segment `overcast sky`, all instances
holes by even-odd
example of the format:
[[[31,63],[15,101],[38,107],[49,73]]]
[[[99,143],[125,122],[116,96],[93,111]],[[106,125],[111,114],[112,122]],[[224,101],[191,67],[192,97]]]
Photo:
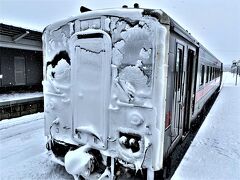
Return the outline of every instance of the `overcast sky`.
[[[234,59],[240,59],[240,0],[144,0],[146,1],[140,0],[92,0],[0,0],[0,21],[4,23],[20,26],[41,31],[49,24],[68,17],[79,15],[79,7],[82,5],[86,6],[91,9],[98,9],[120,7],[124,4],[132,7],[135,2],[139,3],[140,7],[162,9],[186,29],[219,59],[226,64],[230,64]]]

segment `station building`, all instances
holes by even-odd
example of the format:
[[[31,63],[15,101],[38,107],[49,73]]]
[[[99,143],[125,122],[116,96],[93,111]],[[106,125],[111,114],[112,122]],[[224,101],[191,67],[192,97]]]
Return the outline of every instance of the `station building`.
[[[2,91],[20,90],[25,90],[29,89],[36,90],[41,90],[42,86],[41,84],[43,76],[42,69],[43,62],[42,53],[42,33],[37,31],[31,30],[0,23],[0,86]]]
[[[31,96],[28,98],[21,98],[21,94],[26,93],[31,93],[42,92],[43,66],[42,43],[42,32],[23,28],[1,23],[0,22],[0,119],[6,119],[16,117],[41,111],[43,110],[43,97],[37,97]],[[19,99],[11,99],[7,100],[1,97],[6,97],[10,95],[18,94]]]

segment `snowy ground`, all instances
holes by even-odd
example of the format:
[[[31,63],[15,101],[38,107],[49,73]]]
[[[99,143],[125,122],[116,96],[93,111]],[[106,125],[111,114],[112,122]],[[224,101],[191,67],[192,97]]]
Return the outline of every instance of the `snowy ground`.
[[[43,93],[41,92],[34,92],[30,93],[31,92],[27,93],[20,93],[4,94],[0,94],[0,102],[15,101],[19,100],[28,99],[40,97],[43,97]]]
[[[240,179],[240,132],[239,134],[240,126],[240,81],[238,82],[238,86],[235,86],[235,77],[230,73],[224,73],[223,82],[223,86],[221,91],[211,110],[206,118],[199,131],[172,178],[174,180],[178,180],[182,179],[186,180],[191,179],[223,179],[234,180]]]
[[[224,72],[223,77],[223,86],[235,86],[236,80],[236,74],[233,74],[229,72]],[[237,79],[237,86],[240,86],[240,76],[238,76]]]
[[[43,113],[36,113],[38,114],[29,115],[9,120],[0,121],[0,179],[3,180],[7,179],[11,180],[26,179],[74,179],[70,175],[66,173],[65,169],[61,166],[54,163],[49,160],[48,155],[45,150],[45,146],[44,127]]]
[[[231,73],[225,73],[223,78],[224,84],[221,92],[214,105],[185,156],[179,167],[174,175],[173,179],[239,179],[240,175],[240,145],[240,136],[239,132],[240,126],[240,112],[239,108],[240,100],[240,81],[238,87],[234,87],[235,79]],[[45,145],[43,113],[31,114],[23,117],[0,121],[0,179],[3,180],[8,179],[12,180],[25,179],[73,179],[73,177],[66,172],[65,168],[50,161],[45,149]]]

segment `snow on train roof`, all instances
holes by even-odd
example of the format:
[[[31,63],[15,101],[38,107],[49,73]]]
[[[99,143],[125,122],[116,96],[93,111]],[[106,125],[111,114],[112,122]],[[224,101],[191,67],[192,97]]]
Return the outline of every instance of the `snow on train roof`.
[[[105,16],[116,16],[120,17],[129,18],[133,20],[135,20],[139,19],[145,15],[147,15],[152,16],[156,18],[160,21],[162,15],[165,15],[166,17],[165,21],[178,29],[187,36],[189,40],[198,46],[198,41],[175,21],[163,11],[159,9],[136,8],[135,8],[119,8],[115,9],[106,9],[89,11],[82,13],[78,16],[71,17],[57,22],[49,25],[45,28],[43,32],[46,30],[52,30],[57,29],[66,24],[70,22],[72,22],[78,19],[82,20],[94,17]]]
[[[53,24],[51,24],[44,29],[54,29],[58,28],[63,25],[69,22],[73,21],[77,19],[85,19],[90,17],[103,16],[101,15],[110,16],[114,16],[125,17],[133,19],[138,19],[144,15],[142,14],[144,9],[124,8],[119,8],[117,9],[106,9],[90,11],[82,13],[78,16],[71,17],[55,23]]]
[[[196,39],[186,30],[173,19],[163,11],[161,9],[157,9],[137,8],[117,8],[113,9],[111,8],[109,9],[105,9],[89,11],[82,13],[78,16],[71,17],[57,22],[49,25],[45,28],[43,32],[47,30],[52,30],[57,29],[67,23],[77,20],[77,19],[82,20],[87,19],[92,17],[107,16],[116,16],[120,17],[131,18],[132,20],[136,20],[144,16],[144,12],[148,11],[146,15],[153,15],[153,17],[155,17],[157,13],[159,17],[163,15],[164,13],[168,19],[172,26],[177,29],[181,31],[178,31],[183,33],[185,38],[187,37],[189,41],[196,45],[197,46],[201,47],[204,51],[206,51],[218,61],[218,63],[223,63],[217,58],[208,50]]]

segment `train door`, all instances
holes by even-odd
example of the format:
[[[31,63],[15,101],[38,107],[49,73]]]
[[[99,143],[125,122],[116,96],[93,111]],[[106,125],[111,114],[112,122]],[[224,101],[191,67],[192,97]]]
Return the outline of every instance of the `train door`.
[[[175,62],[174,81],[174,96],[172,118],[172,124],[171,128],[172,136],[172,141],[173,141],[179,137],[182,134],[181,129],[181,123],[182,125],[184,98],[183,99],[184,91],[184,80],[185,76],[184,67],[184,46],[180,44],[177,44],[175,58]]]
[[[196,64],[197,66],[196,59],[196,50],[193,48],[188,47],[187,57],[187,61],[186,66],[187,66],[186,71],[186,76],[185,95],[184,110],[183,129],[183,134],[186,134],[189,130],[190,126],[190,122],[191,112],[193,111],[194,99],[195,99],[193,91],[194,91],[195,78],[196,70]]]
[[[107,143],[108,127],[108,117],[107,113],[108,101],[108,97],[110,86],[110,74],[111,52],[111,41],[109,36],[105,32],[101,31],[90,31],[90,34],[83,33],[77,34],[72,37],[72,46],[74,49],[71,56],[75,58],[72,61],[72,93],[73,115],[73,128],[75,129],[75,133],[74,137],[76,141],[79,141],[79,143],[87,144],[88,143],[95,147],[100,148],[106,148]]]

